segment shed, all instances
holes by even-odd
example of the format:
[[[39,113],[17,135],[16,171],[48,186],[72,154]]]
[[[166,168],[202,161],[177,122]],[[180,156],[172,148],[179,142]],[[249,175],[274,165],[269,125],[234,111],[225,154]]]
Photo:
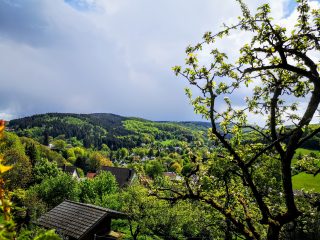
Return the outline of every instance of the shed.
[[[77,179],[79,179],[79,176],[77,172],[77,168],[73,166],[67,166],[65,165],[61,167],[62,171],[67,173],[71,175],[73,177]]]
[[[104,208],[89,204],[80,203],[69,201],[65,201],[60,204],[39,218],[37,224],[48,229],[56,229],[57,233],[64,237],[70,240],[88,240],[101,239],[116,239],[109,236],[111,229],[111,219],[126,218],[126,214],[116,211]]]
[[[182,176],[181,178],[177,173],[173,172],[165,172],[164,171],[163,176],[167,177],[172,181],[180,181],[182,180]]]
[[[105,171],[110,172],[114,175],[119,186],[122,187],[131,184],[136,175],[134,170],[133,169],[118,167],[102,166],[100,171]]]

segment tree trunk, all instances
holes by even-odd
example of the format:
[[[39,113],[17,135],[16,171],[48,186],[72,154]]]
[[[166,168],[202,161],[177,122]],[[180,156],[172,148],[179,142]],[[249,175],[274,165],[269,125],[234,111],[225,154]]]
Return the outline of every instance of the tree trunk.
[[[232,240],[231,225],[231,221],[228,219],[226,219],[226,227],[225,236],[225,240]]]
[[[267,236],[267,239],[270,240],[278,240],[279,238],[281,227],[280,225],[272,224],[273,225],[269,225]]]

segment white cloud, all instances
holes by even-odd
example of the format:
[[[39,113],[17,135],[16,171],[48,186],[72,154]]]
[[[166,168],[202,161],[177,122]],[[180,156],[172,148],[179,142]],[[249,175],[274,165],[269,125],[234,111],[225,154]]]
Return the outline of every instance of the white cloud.
[[[184,50],[187,45],[200,41],[204,32],[210,30],[214,32],[218,31],[224,22],[236,21],[236,17],[240,14],[239,6],[232,0],[223,1],[201,0],[197,1],[174,0],[153,1],[145,0],[80,0],[96,7],[82,10],[62,1],[42,0],[34,0],[26,2],[18,1],[19,7],[0,0],[0,51],[5,58],[0,59],[1,68],[0,72],[1,96],[0,111],[4,113],[11,109],[10,114],[18,116],[50,111],[73,112],[111,112],[124,115],[138,116],[156,120],[184,120],[201,119],[195,115],[184,94],[183,88],[187,85],[185,81],[176,78],[171,70],[172,66],[183,63],[185,57]],[[219,45],[232,56],[236,55],[238,49],[248,37],[235,34]],[[285,13],[284,7],[288,0],[269,0],[276,17],[281,18]],[[247,3],[252,11],[263,2],[250,0]]]

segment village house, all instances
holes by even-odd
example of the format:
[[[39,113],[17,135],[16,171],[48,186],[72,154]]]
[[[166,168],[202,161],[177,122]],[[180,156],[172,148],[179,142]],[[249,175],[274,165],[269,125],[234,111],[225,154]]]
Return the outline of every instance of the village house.
[[[164,177],[168,177],[171,181],[181,181],[182,179],[183,178],[176,173],[174,172],[164,172],[163,175]]]
[[[111,240],[118,239],[115,233],[111,231],[111,219],[123,219],[128,218],[126,214],[116,211],[104,208],[89,204],[80,203],[69,201],[65,201],[60,204],[39,218],[37,224],[42,227],[49,229],[55,229],[58,234],[64,239],[73,240],[97,240],[95,239]]]
[[[134,170],[129,168],[118,167],[102,166],[100,172],[103,171],[109,172],[113,174],[114,175],[119,186],[120,187],[122,187],[130,185],[132,183],[136,176],[136,174]]]
[[[67,166],[65,165],[61,167],[62,171],[69,174],[73,177],[77,179],[80,179],[80,177],[77,171],[77,168],[73,166]]]

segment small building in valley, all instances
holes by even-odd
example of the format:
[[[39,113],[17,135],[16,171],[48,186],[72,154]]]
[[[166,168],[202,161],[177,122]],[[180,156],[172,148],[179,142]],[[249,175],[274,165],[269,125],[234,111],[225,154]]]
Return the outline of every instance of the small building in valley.
[[[67,166],[65,165],[61,167],[62,171],[67,173],[71,175],[73,177],[77,179],[79,179],[80,178],[78,172],[77,173],[77,168],[73,166]]]
[[[163,176],[168,178],[172,181],[181,181],[182,179],[183,178],[176,173],[174,172],[165,172],[164,171]]]
[[[69,201],[65,201],[54,208],[39,218],[37,223],[38,225],[48,229],[55,229],[57,233],[65,239],[75,240],[116,239],[110,235],[111,229],[111,219],[127,218],[126,214],[116,211],[104,208],[89,204],[86,204]]]
[[[136,174],[134,170],[133,169],[118,167],[102,166],[100,171],[105,171],[110,172],[114,175],[119,186],[119,187],[123,187],[131,184],[134,179],[136,176]]]

